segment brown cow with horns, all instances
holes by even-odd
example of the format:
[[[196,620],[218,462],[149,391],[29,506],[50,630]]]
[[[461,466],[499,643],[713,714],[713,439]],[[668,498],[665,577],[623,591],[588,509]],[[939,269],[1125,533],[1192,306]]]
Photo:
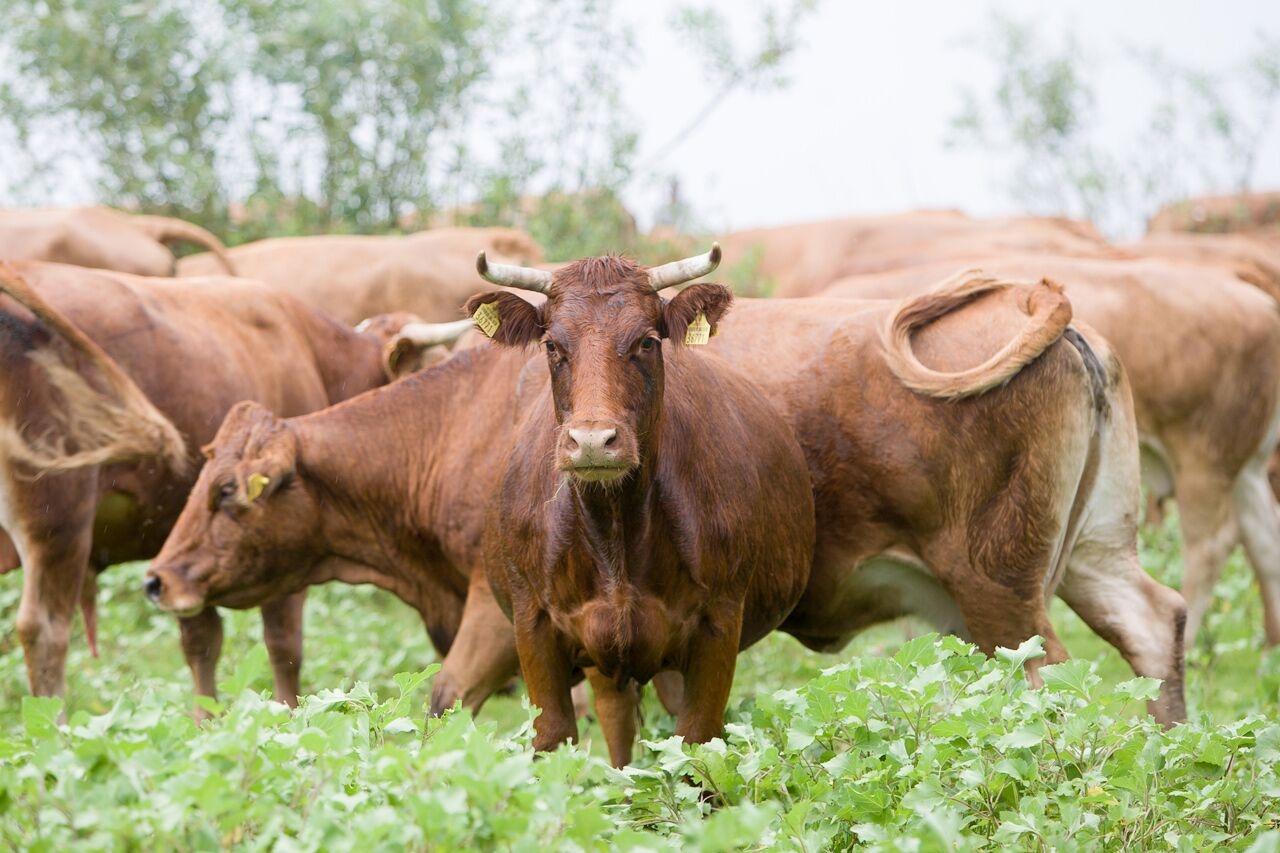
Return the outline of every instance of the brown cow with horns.
[[[552,273],[477,261],[489,281],[546,293],[547,301],[537,308],[512,293],[484,293],[471,298],[466,309],[498,344],[520,348],[540,340],[545,348],[550,381],[527,393],[516,427],[515,446],[485,528],[485,566],[496,596],[515,626],[516,647],[531,701],[540,707],[534,746],[546,750],[577,736],[570,690],[575,670],[586,669],[613,763],[630,761],[638,686],[667,670],[681,673],[686,691],[675,731],[689,741],[704,742],[720,734],[738,653],[781,624],[806,587],[814,542],[813,499],[803,454],[787,424],[751,383],[715,355],[693,352],[687,345],[713,330],[733,298],[724,286],[697,283],[667,301],[657,292],[708,273],[718,263],[718,246],[711,254],[648,269],[616,256],[584,259]]]

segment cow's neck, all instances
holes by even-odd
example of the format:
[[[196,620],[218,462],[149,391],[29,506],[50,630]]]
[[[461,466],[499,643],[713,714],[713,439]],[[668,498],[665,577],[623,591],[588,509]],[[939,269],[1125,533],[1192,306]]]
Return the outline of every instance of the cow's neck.
[[[330,558],[328,564],[336,579],[356,583],[371,582],[388,589],[421,611],[430,597],[439,595],[441,582],[455,592],[465,593],[466,580],[445,561],[438,531],[438,507],[420,506],[428,495],[433,502],[450,504],[449,483],[432,483],[437,453],[446,452],[441,435],[450,389],[448,377],[423,375],[378,391],[324,413],[297,420],[301,461],[307,480],[323,507],[323,548]]]
[[[331,404],[349,399],[370,389],[384,385],[387,381],[382,362],[382,344],[376,336],[369,332],[357,333],[323,317],[324,325],[313,330],[310,336],[316,364]]]
[[[636,560],[644,562],[652,545],[653,532],[663,526],[661,509],[651,463],[645,453],[643,464],[619,487],[602,487],[598,485],[572,482],[575,532],[578,546],[593,565],[594,571],[607,589],[635,580],[633,573],[640,568]]]

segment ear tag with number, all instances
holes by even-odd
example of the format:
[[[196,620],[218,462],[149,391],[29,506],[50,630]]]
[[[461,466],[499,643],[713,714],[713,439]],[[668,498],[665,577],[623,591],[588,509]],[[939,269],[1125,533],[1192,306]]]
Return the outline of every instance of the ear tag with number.
[[[707,345],[711,332],[711,326],[704,313],[700,311],[687,328],[684,343],[690,346]]]
[[[498,309],[496,303],[491,302],[480,305],[471,317],[475,324],[487,337],[492,338],[500,324]]]
[[[250,475],[247,480],[247,499],[251,503],[263,494],[266,487],[270,482],[270,478],[264,474],[255,472]]]

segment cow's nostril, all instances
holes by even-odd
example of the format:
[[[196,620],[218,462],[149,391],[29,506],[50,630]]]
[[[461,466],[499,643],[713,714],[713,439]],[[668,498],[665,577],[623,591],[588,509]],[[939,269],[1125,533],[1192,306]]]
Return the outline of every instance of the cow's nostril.
[[[163,585],[161,578],[154,575],[147,578],[144,584],[144,591],[149,600],[153,602],[158,602],[162,591]]]
[[[612,447],[616,442],[617,438],[617,434],[616,430],[609,430],[604,437],[603,446],[607,448]]]

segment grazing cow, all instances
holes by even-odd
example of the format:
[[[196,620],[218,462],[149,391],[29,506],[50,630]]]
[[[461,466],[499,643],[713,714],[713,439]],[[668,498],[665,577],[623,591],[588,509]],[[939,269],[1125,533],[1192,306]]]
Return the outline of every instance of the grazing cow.
[[[202,280],[155,279],[54,264],[0,264],[0,338],[0,526],[12,541],[0,550],[0,570],[25,567],[18,625],[33,693],[59,696],[65,691],[65,654],[77,598],[81,598],[90,645],[94,645],[93,593],[95,573],[117,562],[150,557],[160,548],[196,476],[195,448],[212,437],[224,415],[238,400],[253,399],[284,415],[312,411],[384,383],[381,339],[356,332],[257,282],[225,278]],[[301,597],[264,604],[263,615],[279,696],[287,702],[296,698],[299,650],[284,640],[300,618]],[[200,694],[212,695],[221,635],[220,617],[212,609],[181,622],[183,646]]]
[[[0,211],[0,260],[14,261],[31,260],[48,261],[149,276],[170,276],[174,274],[175,258],[166,246],[174,242],[189,242],[208,249],[214,259],[210,272],[236,273],[222,242],[203,228],[173,217],[136,215],[104,207],[89,208]]]
[[[484,293],[470,298],[466,310],[497,343],[521,349],[540,341],[549,367],[537,389],[525,389],[512,451],[486,527],[486,571],[498,601],[514,623],[516,647],[531,701],[543,711],[535,721],[534,747],[545,751],[577,736],[570,690],[575,671],[587,670],[612,761],[619,766],[631,760],[638,686],[664,671],[680,672],[686,689],[675,731],[689,741],[703,742],[720,734],[738,652],[782,623],[806,586],[814,541],[813,501],[804,458],[788,426],[749,381],[716,357],[688,349],[714,331],[733,296],[721,285],[695,284],[667,301],[658,291],[705,274],[719,261],[718,246],[709,255],[648,269],[614,256],[581,260],[552,273],[493,264],[480,254],[479,269],[491,283],[544,292],[548,300],[537,307],[511,293]]]
[[[458,320],[460,304],[475,290],[473,262],[477,248],[520,263],[541,262],[541,250],[524,232],[504,228],[442,228],[407,236],[321,236],[266,239],[238,246],[230,252],[240,274],[263,281],[344,322],[355,324],[366,317],[399,311],[410,311],[428,322]],[[198,254],[181,260],[178,267],[181,276],[213,273],[213,258]]]
[[[1089,223],[1060,218],[1021,217],[1008,219],[971,218],[960,212],[923,210],[885,216],[857,217],[735,232],[723,238],[729,257],[752,260],[755,277],[775,283],[774,296],[795,297],[812,295],[839,278],[858,273],[868,273],[968,256],[978,252],[990,254],[1013,252],[1058,254],[1085,257],[1114,257],[1117,253]]]
[[[835,651],[859,630],[885,620],[915,613],[940,630],[964,635],[990,654],[998,646],[1014,647],[1035,633],[1046,637],[1047,657],[1026,665],[1033,683],[1042,664],[1062,660],[1066,653],[1048,620],[1046,599],[1056,592],[1139,673],[1164,680],[1150,711],[1165,724],[1184,719],[1182,633],[1186,607],[1178,594],[1149,578],[1137,559],[1136,522],[1140,491],[1137,442],[1128,379],[1106,342],[1089,329],[1068,327],[1071,307],[1055,285],[1015,286],[980,277],[962,280],[903,304],[863,300],[739,300],[709,345],[751,378],[791,424],[807,458],[818,518],[815,557],[808,588],[781,628],[816,650]],[[474,660],[472,679],[498,681],[485,659]],[[496,640],[486,647],[493,667],[501,667],[509,654]],[[663,702],[678,708],[681,701],[670,686]],[[508,531],[515,538],[531,535],[522,522]],[[456,642],[472,644],[464,624]]]
[[[508,659],[488,668],[496,681],[471,680],[473,650],[452,642],[461,622],[473,622],[466,635],[483,648],[493,634],[510,635],[510,624],[494,605],[480,607],[482,597],[491,597],[483,575],[481,544],[486,510],[509,451],[517,401],[517,381],[528,356],[488,346],[463,351],[442,365],[322,411],[285,421],[258,404],[242,403],[232,409],[206,452],[209,458],[165,544],[147,572],[146,592],[161,609],[190,613],[213,607],[252,607],[298,593],[308,585],[335,580],[376,585],[397,595],[421,614],[433,644],[446,657],[444,669],[435,677],[434,710],[438,713],[459,700],[473,712],[517,671],[514,645],[504,642]]]
[[[1176,202],[1163,206],[1148,222],[1148,233],[1177,232],[1223,233],[1237,232],[1269,234],[1273,239],[1280,235],[1280,191],[1196,197]]]
[[[1276,446],[1280,423],[1280,312],[1275,301],[1223,271],[1197,265],[1157,260],[1102,261],[1036,257],[975,260],[989,273],[1015,279],[1035,279],[1046,274],[1063,283],[1079,317],[1107,337],[1131,377],[1145,478],[1155,495],[1175,494],[1184,541],[1183,593],[1188,605],[1186,643],[1192,642],[1212,597],[1212,588],[1228,555],[1241,540],[1256,574],[1264,604],[1267,643],[1280,643],[1280,522],[1267,479],[1268,460]],[[828,296],[900,297],[927,290],[954,267],[937,266],[847,279],[827,291]]]

